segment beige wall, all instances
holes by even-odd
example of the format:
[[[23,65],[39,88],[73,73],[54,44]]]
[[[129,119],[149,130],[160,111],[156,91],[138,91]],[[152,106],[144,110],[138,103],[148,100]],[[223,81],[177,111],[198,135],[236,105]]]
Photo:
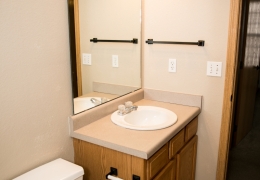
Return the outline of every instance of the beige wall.
[[[1,101],[0,108],[0,165],[1,179],[9,179],[50,160],[59,157],[72,161],[73,157],[72,143],[68,133],[67,117],[72,113],[72,108],[70,82],[70,73],[67,10],[67,1],[60,0],[56,1],[50,0],[43,1],[35,0],[20,1],[10,0],[0,0],[0,97]],[[203,109],[199,119],[199,137],[197,167],[196,180],[210,180],[215,179],[221,118],[227,39],[229,1],[223,0],[210,1],[206,0],[191,1],[185,0],[165,0],[161,1],[149,0],[144,0],[144,39],[152,38],[156,40],[195,41],[202,39],[206,41],[205,47],[169,45],[150,45],[144,44],[144,52],[143,83],[145,88],[150,88],[178,92],[203,95]],[[206,76],[206,63],[208,61],[220,61],[224,63],[222,77],[220,78]],[[177,73],[167,73],[168,58],[177,58]]]
[[[96,0],[79,0],[80,11],[79,15],[80,23],[80,39],[81,53],[87,53],[92,55],[92,66],[82,65],[82,84],[83,94],[85,94],[93,91],[92,86],[93,81],[111,84],[139,87],[141,86],[140,60],[141,40],[140,38],[141,34],[141,23],[140,18],[141,4],[141,0]],[[94,38],[109,40],[131,40],[136,37],[139,41],[138,44],[126,43],[107,43],[109,42],[93,43],[89,41]],[[119,68],[112,67],[112,55],[118,55],[119,61]]]
[[[198,133],[199,137],[196,176],[196,180],[214,180],[216,175],[216,171],[221,119],[226,57],[228,29],[229,9],[230,0],[199,0],[195,1],[185,0],[165,0],[161,1],[153,0],[145,0],[144,7],[144,38],[148,39],[152,38],[158,41],[190,41],[205,40],[205,47],[181,45],[162,45],[158,44],[150,45],[144,44],[144,51],[143,84],[145,88],[157,89],[183,93],[203,95],[203,103],[202,112],[199,117],[199,126]],[[218,61],[223,62],[222,77],[212,77],[206,76],[206,65],[207,61]],[[168,58],[177,58],[177,73],[172,73],[167,72]]]
[[[7,180],[15,177],[37,166],[59,157],[73,161],[73,148],[72,141],[69,135],[67,117],[72,114],[72,102],[70,72],[69,41],[68,34],[67,1],[61,0],[28,0],[24,1],[10,0],[1,0],[0,3],[0,138],[0,179]]]

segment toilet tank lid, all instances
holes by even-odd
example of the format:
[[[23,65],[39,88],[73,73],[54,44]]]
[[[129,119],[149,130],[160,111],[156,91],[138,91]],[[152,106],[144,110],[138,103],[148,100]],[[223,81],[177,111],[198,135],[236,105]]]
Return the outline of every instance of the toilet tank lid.
[[[81,176],[83,176],[84,172],[83,168],[82,167],[67,161],[63,159],[60,158],[43,165],[36,168],[14,179],[15,180],[48,180],[74,180]]]

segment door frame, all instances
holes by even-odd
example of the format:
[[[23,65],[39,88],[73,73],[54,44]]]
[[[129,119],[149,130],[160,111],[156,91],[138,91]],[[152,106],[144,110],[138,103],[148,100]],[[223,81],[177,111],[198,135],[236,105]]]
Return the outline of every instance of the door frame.
[[[228,159],[230,143],[231,138],[233,114],[235,106],[234,100],[236,85],[238,63],[239,44],[240,30],[241,17],[242,13],[242,0],[230,0],[230,8],[228,38],[227,54],[226,63],[226,72],[225,79],[224,92],[222,112],[222,120],[221,125],[220,136],[218,156],[218,160],[216,176],[216,180],[225,180],[226,178]]]

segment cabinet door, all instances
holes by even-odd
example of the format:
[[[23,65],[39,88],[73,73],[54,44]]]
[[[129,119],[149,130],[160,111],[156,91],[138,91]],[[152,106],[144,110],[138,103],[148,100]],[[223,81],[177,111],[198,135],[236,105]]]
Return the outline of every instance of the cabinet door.
[[[197,143],[198,137],[196,136],[194,136],[184,147],[177,155],[177,166],[176,179],[179,180],[194,180],[195,178],[195,171],[196,161],[197,147]]]
[[[173,159],[173,160],[169,162],[167,166],[153,179],[155,180],[175,180],[176,174],[176,159]]]
[[[103,180],[110,171],[110,167],[112,167],[117,168],[118,172],[118,177],[119,177],[125,180],[132,180],[131,163],[131,155],[129,155],[113,150],[93,144],[83,141],[75,139],[74,140],[75,162],[77,164],[83,167],[84,169],[84,174],[83,179],[86,180]],[[138,175],[140,174],[135,174]]]

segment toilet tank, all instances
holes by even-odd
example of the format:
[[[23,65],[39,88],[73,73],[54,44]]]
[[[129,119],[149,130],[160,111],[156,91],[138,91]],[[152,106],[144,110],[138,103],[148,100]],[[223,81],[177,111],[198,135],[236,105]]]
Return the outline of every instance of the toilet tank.
[[[82,167],[67,161],[63,159],[60,158],[43,165],[36,168],[14,179],[15,180],[81,180],[83,179],[84,171]]]

